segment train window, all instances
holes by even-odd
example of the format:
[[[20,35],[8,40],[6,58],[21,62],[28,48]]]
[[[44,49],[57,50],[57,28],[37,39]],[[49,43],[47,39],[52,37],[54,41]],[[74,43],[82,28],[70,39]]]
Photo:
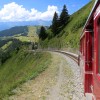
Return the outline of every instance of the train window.
[[[98,62],[99,74],[100,72],[100,17],[97,22],[98,26],[97,33],[98,31]]]
[[[94,32],[92,32],[92,59],[94,59]]]

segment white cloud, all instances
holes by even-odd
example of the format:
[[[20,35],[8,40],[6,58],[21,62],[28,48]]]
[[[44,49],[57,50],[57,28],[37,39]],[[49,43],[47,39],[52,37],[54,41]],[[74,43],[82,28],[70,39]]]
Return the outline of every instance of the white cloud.
[[[6,22],[7,21],[26,21],[41,20],[46,20],[44,21],[52,20],[52,18],[54,14],[55,10],[58,14],[59,12],[57,6],[52,6],[48,5],[47,11],[43,12],[41,12],[37,10],[34,8],[33,8],[30,10],[25,9],[23,6],[24,5],[18,5],[17,3],[13,2],[5,5],[4,6],[0,11],[0,21]]]

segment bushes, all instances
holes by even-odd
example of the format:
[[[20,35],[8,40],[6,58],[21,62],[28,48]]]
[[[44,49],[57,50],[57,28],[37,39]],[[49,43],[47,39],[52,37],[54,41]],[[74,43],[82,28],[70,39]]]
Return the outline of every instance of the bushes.
[[[29,43],[18,41],[20,40],[15,39],[11,39],[9,40],[13,42],[5,49],[4,50],[0,49],[0,65],[6,62],[6,60],[10,58],[12,56],[14,55],[12,54],[17,54],[18,53],[20,49],[26,47],[24,48],[28,48]],[[9,42],[9,41],[8,40],[8,42]]]

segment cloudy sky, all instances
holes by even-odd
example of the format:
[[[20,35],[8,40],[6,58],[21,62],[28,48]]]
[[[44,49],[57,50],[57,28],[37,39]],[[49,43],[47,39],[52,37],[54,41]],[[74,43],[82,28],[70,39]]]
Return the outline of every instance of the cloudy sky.
[[[55,11],[59,14],[61,11],[64,4],[66,4],[67,8],[69,12],[69,14],[72,14],[73,13],[89,2],[92,0],[3,0],[1,1],[0,2],[0,22],[7,22],[12,21],[10,22],[23,21],[34,21],[41,20],[48,21],[52,20],[53,15]]]

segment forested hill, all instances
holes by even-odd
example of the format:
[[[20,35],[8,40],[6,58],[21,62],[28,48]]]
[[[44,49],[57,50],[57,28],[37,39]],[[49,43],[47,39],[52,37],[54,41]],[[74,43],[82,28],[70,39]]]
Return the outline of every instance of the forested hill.
[[[82,31],[82,29],[90,13],[94,3],[94,0],[91,1],[86,5],[82,8],[70,16],[69,21],[66,25],[65,24],[61,31],[57,33],[58,34],[54,36],[55,33],[52,31],[52,28],[48,28],[50,29],[46,30],[46,34],[50,36],[50,35],[54,37],[50,38],[47,36],[47,38],[45,40],[41,41],[41,46],[44,48],[53,48],[58,49],[71,48],[78,49],[79,45],[79,42],[80,34]],[[60,26],[58,29],[61,28]]]
[[[19,33],[24,34],[22,33],[26,34],[28,30],[27,27],[28,26],[15,26],[17,27],[13,27],[11,28],[6,30],[0,31],[0,37],[7,36],[14,36],[12,35],[21,34]]]
[[[33,31],[38,34],[39,32],[40,27],[39,29],[40,26],[14,26],[16,27],[12,27],[12,28],[1,31],[0,32],[0,37],[9,36],[19,35],[23,36],[27,36],[29,31],[29,27],[31,27],[35,30]]]

